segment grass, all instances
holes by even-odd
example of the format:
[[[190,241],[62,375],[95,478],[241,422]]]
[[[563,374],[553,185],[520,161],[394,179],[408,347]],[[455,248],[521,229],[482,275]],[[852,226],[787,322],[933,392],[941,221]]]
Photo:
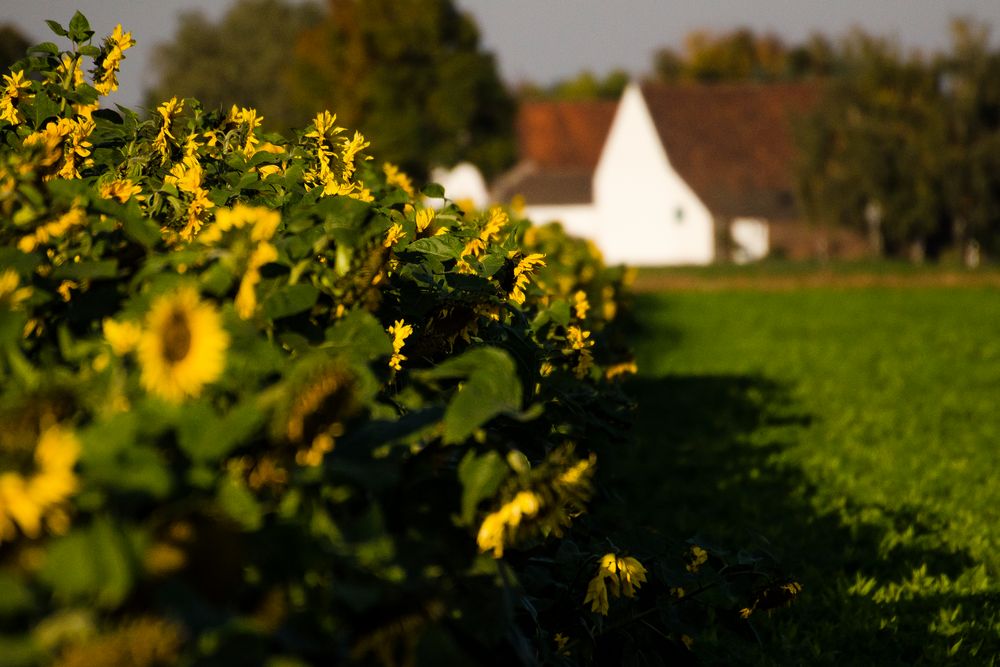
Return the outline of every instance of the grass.
[[[1000,648],[1000,290],[992,287],[867,289],[714,290],[639,294],[636,304],[639,331],[635,339],[640,371],[631,388],[638,401],[638,448],[614,463],[616,473],[631,481],[625,500],[643,522],[681,538],[697,534],[727,547],[767,547],[806,587],[793,608],[751,618],[761,643],[729,656],[733,663],[836,665],[993,664]]]

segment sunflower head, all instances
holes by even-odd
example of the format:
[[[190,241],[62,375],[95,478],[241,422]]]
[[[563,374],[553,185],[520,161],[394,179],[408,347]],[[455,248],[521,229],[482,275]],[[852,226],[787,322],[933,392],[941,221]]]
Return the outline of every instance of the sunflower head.
[[[213,305],[201,301],[196,290],[191,287],[185,287],[175,292],[159,297],[152,305],[146,317],[145,328],[138,344],[138,357],[141,367],[141,383],[146,390],[171,402],[177,402],[199,395],[205,385],[218,379],[224,369],[229,337],[223,328],[220,315]]]
[[[313,442],[316,438],[333,430],[336,435],[340,435],[343,424],[359,411],[358,377],[348,365],[334,358],[311,367],[307,373],[294,380],[286,398],[287,403],[275,430],[289,442],[297,444],[307,444]]]

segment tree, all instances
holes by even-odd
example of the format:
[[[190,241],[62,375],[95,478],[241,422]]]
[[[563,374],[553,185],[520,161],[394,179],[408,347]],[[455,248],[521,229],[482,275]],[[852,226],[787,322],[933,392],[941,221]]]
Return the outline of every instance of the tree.
[[[512,163],[516,153],[513,138],[514,101],[500,81],[493,57],[482,50],[477,25],[466,15],[459,12],[451,0],[329,0],[325,19],[301,34],[296,46],[290,92],[296,105],[303,108],[326,108],[338,114],[338,123],[359,129],[373,138],[372,151],[421,178],[434,165],[452,165],[465,159],[474,163],[489,177]]]
[[[846,74],[833,83],[828,97],[805,127],[815,135],[803,141],[804,158],[816,172],[804,174],[800,182],[807,210],[813,215],[868,230],[874,250],[921,259],[928,250],[933,254],[940,249],[939,228],[944,205],[937,188],[942,167],[943,119],[934,73],[919,56],[904,57],[895,43],[855,31],[842,46]]]
[[[525,100],[586,100],[601,99],[618,100],[630,80],[630,75],[622,69],[614,69],[602,78],[590,71],[585,70],[574,77],[560,80],[550,86],[544,87],[529,83],[525,83],[518,87],[517,94],[518,99]]]
[[[824,36],[814,34],[803,44],[788,46],[777,36],[769,33],[758,34],[747,28],[740,28],[726,33],[697,30],[686,34],[681,53],[669,48],[662,48],[655,53],[653,66],[655,79],[665,82],[694,81],[704,83],[735,81],[757,81],[764,82],[801,79],[829,75],[838,67],[837,52]]]
[[[321,10],[313,4],[291,4],[283,0],[238,0],[217,23],[208,22],[199,11],[181,14],[179,29],[171,42],[161,44],[155,49],[154,60],[158,84],[146,94],[149,109],[172,96],[198,98],[205,106],[228,108],[234,104],[254,107],[262,114],[266,128],[284,131],[293,126],[304,127],[314,109],[305,109],[292,103],[288,94],[288,73],[298,35],[308,26],[316,23],[321,17]]]
[[[971,260],[980,246],[995,253],[1000,251],[1000,52],[990,51],[988,26],[961,19],[952,22],[952,51],[939,57],[937,64],[947,107],[948,146],[944,157],[946,164],[943,192],[947,198],[952,235],[958,248]]]
[[[772,34],[759,35],[746,27],[724,33],[716,33],[705,30],[697,30],[686,34],[681,54],[669,48],[660,49],[654,56],[654,71],[656,78],[664,82],[693,81],[708,83],[731,81],[772,81],[806,77],[814,74],[811,46],[820,38],[815,38],[807,45],[789,49],[780,38]]]
[[[27,50],[31,43],[17,28],[10,24],[0,25],[0,72],[6,72],[11,65],[18,60],[24,57]]]
[[[988,28],[963,19],[953,24],[951,50],[931,58],[902,54],[894,43],[855,31],[844,43],[834,59],[840,69],[825,100],[798,132],[801,159],[797,169],[800,197],[808,217],[819,222],[851,225],[868,230],[874,250],[919,260],[952,249],[974,263],[981,249],[1000,253],[1000,53],[990,49]]]

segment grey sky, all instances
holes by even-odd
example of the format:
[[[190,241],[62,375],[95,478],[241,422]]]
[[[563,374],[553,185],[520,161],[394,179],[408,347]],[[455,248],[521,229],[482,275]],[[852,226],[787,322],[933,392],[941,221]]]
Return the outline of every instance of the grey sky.
[[[972,16],[1000,28],[1000,0],[604,0],[455,0],[459,6],[473,14],[480,26],[486,47],[496,53],[504,78],[512,83],[528,79],[545,84],[588,68],[600,74],[619,66],[637,75],[650,70],[652,53],[662,45],[679,47],[685,33],[697,28],[728,29],[740,26],[777,33],[789,41],[799,41],[815,31],[838,37],[855,24],[871,32],[895,35],[906,48],[936,49],[948,45],[947,26],[950,16]],[[127,55],[121,76],[123,90],[113,101],[132,106],[137,105],[149,74],[148,59],[156,43],[170,38],[176,28],[178,11],[199,9],[212,19],[221,16],[231,0],[4,0],[0,5],[0,22],[13,22],[37,41],[53,39],[43,21],[48,17],[66,24],[76,9],[83,10],[100,36],[108,33],[121,21],[139,42]]]

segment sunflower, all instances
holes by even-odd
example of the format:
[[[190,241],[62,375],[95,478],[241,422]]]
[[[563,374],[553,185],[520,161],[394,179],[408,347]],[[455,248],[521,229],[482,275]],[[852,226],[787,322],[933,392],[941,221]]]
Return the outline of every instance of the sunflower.
[[[214,306],[200,301],[197,291],[191,287],[185,287],[175,292],[161,297],[153,303],[146,319],[146,326],[138,346],[138,357],[141,367],[141,383],[146,390],[171,402],[179,402],[187,397],[198,396],[205,384],[215,381],[223,371],[229,338],[222,326],[221,318]]]
[[[65,502],[77,489],[77,479],[73,470],[80,452],[80,445],[75,435],[70,431],[57,426],[50,426],[41,435],[34,449],[33,463],[35,468],[32,474],[26,476],[16,472],[6,472],[0,475],[0,542],[16,537],[18,526],[24,535],[30,538],[39,537],[44,523],[52,533],[64,533],[68,525],[68,517],[65,510]]]

